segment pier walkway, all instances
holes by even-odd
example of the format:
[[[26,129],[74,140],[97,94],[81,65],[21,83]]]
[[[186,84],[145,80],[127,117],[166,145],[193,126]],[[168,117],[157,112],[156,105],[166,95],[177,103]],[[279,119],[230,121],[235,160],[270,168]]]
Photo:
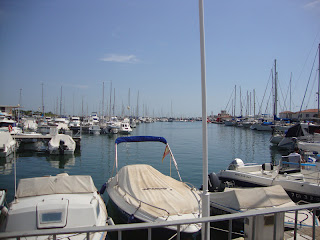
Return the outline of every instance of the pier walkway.
[[[49,142],[53,136],[53,135],[48,134],[44,135],[40,135],[36,134],[32,135],[33,134],[16,134],[18,135],[13,135],[13,138],[18,141],[21,142],[27,142],[44,141]],[[76,136],[71,136],[76,143],[76,147],[79,148],[80,148],[81,144],[81,136],[79,135],[74,135]]]

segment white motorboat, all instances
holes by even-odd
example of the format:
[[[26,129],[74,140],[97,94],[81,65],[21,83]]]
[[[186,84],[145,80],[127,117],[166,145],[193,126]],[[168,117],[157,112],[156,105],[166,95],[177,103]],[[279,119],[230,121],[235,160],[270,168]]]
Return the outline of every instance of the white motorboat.
[[[274,166],[270,163],[258,164],[244,164],[242,160],[238,158],[231,162],[226,170],[220,171],[217,175],[222,182],[232,182],[235,186],[246,187],[261,187],[277,185],[281,185],[285,190],[294,202],[304,201],[313,203],[320,202],[320,178],[319,163],[300,163],[301,156],[298,154],[291,154],[287,156],[283,156],[278,165]]]
[[[58,131],[58,132],[63,133],[67,132],[66,131],[70,130],[68,126],[69,122],[70,121],[65,118],[55,118],[54,121],[53,125],[57,127]]]
[[[99,135],[101,131],[101,129],[99,125],[90,125],[88,131],[89,129],[89,132],[90,134]]]
[[[6,219],[5,232],[13,232],[32,231],[36,232],[42,229],[57,229],[55,228],[72,229],[78,227],[107,226],[108,216],[105,204],[102,198],[98,192],[92,180],[91,176],[79,175],[70,176],[65,173],[55,176],[41,177],[22,179],[19,182],[15,198],[9,205],[8,210],[8,215]],[[59,239],[86,239],[86,233],[80,233],[76,234],[71,234],[59,235]],[[105,239],[106,232],[96,232],[90,234],[90,239],[95,240]],[[48,239],[48,235],[40,238],[41,239]],[[38,237],[30,238],[27,239],[40,239]]]
[[[132,137],[120,137],[115,140],[116,150],[115,157],[116,175],[110,178],[106,184],[104,185],[108,193],[111,206],[118,212],[122,223],[141,222],[163,222],[175,220],[192,219],[201,217],[201,198],[197,189],[189,186],[181,180],[177,165],[166,139],[161,137],[145,136],[136,136]],[[128,143],[135,142],[161,142],[166,144],[165,152],[163,158],[169,153],[175,165],[180,181],[163,174],[151,166],[146,164],[129,165],[122,167],[118,172],[118,155],[117,151],[118,145],[124,142]],[[182,235],[197,235],[202,226],[198,224],[191,224],[189,225],[181,225],[180,230]],[[156,230],[165,240],[171,237],[177,232],[177,226],[170,226]],[[101,194],[105,190],[100,190]]]
[[[76,146],[76,144],[74,140],[73,140],[71,136],[63,134],[56,134],[58,135],[54,135],[48,143],[48,149],[51,155],[52,154],[73,154],[75,150]]]
[[[22,129],[21,128],[17,126],[17,122],[15,120],[7,118],[1,118],[0,121],[0,132],[8,132],[13,135],[22,133]]]
[[[16,148],[17,148],[17,144],[16,140],[14,140],[9,132],[1,132],[0,130],[0,157],[6,157],[13,153]]]
[[[130,123],[128,122],[121,122],[119,130],[119,133],[124,134],[130,134],[132,132],[132,128],[130,127]]]
[[[104,133],[110,133],[115,134],[119,132],[120,127],[121,123],[122,122],[118,121],[118,118],[116,117],[112,117],[111,116],[110,121],[107,122],[107,126],[103,129]]]
[[[315,152],[320,153],[320,140],[318,141],[309,141],[297,140],[297,147],[302,150],[308,152]]]
[[[274,126],[273,122],[263,121],[265,122],[259,123],[255,123],[250,126],[250,129],[260,131],[271,131],[273,130],[273,126]]]
[[[78,132],[80,130],[81,124],[80,117],[71,117],[71,120],[68,125],[69,129],[75,132]]]
[[[278,208],[295,206],[296,204],[290,198],[285,191],[282,186],[278,185],[267,187],[243,188],[226,188],[224,192],[218,192],[210,193],[210,199],[211,215],[216,215],[243,212],[250,210],[254,210],[270,208]],[[307,210],[302,210],[298,212],[297,218],[298,228],[307,227],[312,227],[313,223],[313,218],[311,212]],[[291,211],[289,212],[281,213],[281,220],[276,224],[282,224],[286,228],[294,228],[295,216],[295,212]],[[235,224],[240,231],[244,229],[244,221],[239,219]],[[316,221],[315,226],[319,226],[319,222],[317,218]]]

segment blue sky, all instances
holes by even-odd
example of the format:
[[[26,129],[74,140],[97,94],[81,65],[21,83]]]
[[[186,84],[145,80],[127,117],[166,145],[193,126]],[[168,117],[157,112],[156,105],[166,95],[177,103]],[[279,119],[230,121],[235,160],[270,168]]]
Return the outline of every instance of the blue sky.
[[[130,104],[131,110],[136,112],[139,91],[139,114],[170,116],[172,111],[174,116],[201,116],[201,85],[198,0],[165,0],[159,1],[135,0],[108,0],[94,1],[72,0],[64,1],[52,0],[48,1],[40,0],[21,1],[15,0],[1,0],[0,5],[0,105],[15,105],[19,103],[21,89],[21,104],[25,110],[38,110],[42,103],[42,84],[43,82],[45,111],[60,112],[60,94],[62,86],[63,97],[62,112],[68,114],[82,115],[82,102],[85,113],[102,112],[103,81],[105,86],[104,112],[106,112],[110,97],[110,86],[112,81],[112,103],[115,95],[115,106],[117,116]],[[270,0],[266,1],[240,0],[218,1],[204,0],[205,20],[207,100],[207,114],[216,114],[223,109],[230,111],[235,85],[237,86],[236,114],[240,114],[240,87],[242,97],[243,113],[248,111],[246,96],[251,94],[251,106],[253,106],[253,89],[256,95],[256,114],[261,105],[262,112],[271,111],[261,103],[267,104],[270,94],[270,72],[276,58],[279,83],[279,111],[289,110],[288,89],[291,72],[292,76],[291,93],[292,98],[291,111],[299,111],[310,74],[311,78],[305,101],[305,108],[317,108],[316,90],[317,86],[316,77],[317,59],[312,72],[312,67],[320,41],[320,0]]]

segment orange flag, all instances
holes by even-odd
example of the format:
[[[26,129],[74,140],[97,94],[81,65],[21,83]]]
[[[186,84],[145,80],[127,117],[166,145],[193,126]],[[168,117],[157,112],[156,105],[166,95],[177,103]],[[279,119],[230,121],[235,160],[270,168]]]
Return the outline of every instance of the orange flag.
[[[163,163],[164,158],[169,154],[170,150],[168,145],[167,144],[163,155],[162,162]]]

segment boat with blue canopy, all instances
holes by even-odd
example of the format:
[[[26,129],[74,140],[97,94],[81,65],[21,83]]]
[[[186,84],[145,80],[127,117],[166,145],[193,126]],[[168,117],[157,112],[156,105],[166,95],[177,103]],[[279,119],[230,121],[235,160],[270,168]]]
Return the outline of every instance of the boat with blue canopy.
[[[201,217],[201,199],[199,190],[182,181],[178,168],[178,166],[166,139],[162,137],[152,136],[131,136],[129,137],[120,137],[115,140],[115,175],[110,178],[100,191],[102,193],[106,190],[109,196],[109,206],[116,210],[118,216],[120,216],[118,223],[155,222],[163,222],[175,220],[193,219]],[[139,142],[159,142],[165,144],[164,154],[159,156],[159,161],[169,155],[176,168],[178,175],[177,179],[163,174],[146,162],[146,164],[139,164],[127,165],[118,170],[118,145],[121,143],[133,144]],[[157,237],[161,236],[160,239],[168,239],[177,235],[177,226],[167,226],[169,227],[152,230],[152,235]],[[201,229],[201,224],[180,225],[180,233],[183,240],[186,236],[190,240],[190,236],[195,237]]]

